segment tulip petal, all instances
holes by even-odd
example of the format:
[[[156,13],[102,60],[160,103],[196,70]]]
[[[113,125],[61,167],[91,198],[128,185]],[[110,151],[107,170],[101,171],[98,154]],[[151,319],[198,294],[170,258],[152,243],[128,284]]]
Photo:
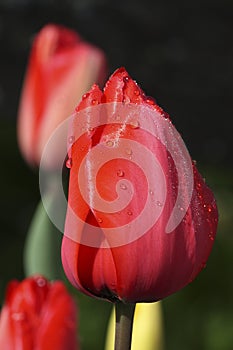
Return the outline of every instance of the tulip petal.
[[[49,349],[66,350],[77,350],[76,327],[77,323],[76,314],[76,308],[73,300],[67,292],[62,282],[57,282],[49,283],[46,279],[39,275],[25,279],[20,283],[13,282],[9,286],[6,297],[6,304],[4,305],[0,315],[0,348],[6,350],[13,350],[17,349],[28,350],[45,350]]]

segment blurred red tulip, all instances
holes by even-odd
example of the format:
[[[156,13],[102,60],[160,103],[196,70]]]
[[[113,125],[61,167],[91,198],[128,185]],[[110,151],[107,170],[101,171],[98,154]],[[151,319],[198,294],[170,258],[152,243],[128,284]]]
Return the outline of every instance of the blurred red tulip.
[[[50,283],[44,278],[40,276],[37,276],[28,278],[21,282],[13,281],[9,284],[6,295],[6,299],[0,315],[0,349],[5,350],[49,350],[53,349],[60,350],[78,350],[78,343],[76,337],[76,307],[74,302],[62,282],[58,281]]]
[[[64,269],[71,283],[81,291],[89,295],[107,299],[111,301],[123,300],[129,302],[149,302],[161,299],[177,291],[192,281],[204,267],[210,253],[216,233],[218,217],[214,196],[198,172],[169,117],[151,98],[146,97],[142,91],[122,67],[110,77],[103,92],[95,85],[83,98],[77,109],[77,118],[73,122],[74,141],[69,151],[71,168],[69,185],[68,206],[62,249],[62,257]],[[79,138],[76,131],[82,119],[82,110],[88,117],[89,128]],[[104,118],[105,114],[107,119],[100,122],[99,126],[92,128],[98,118]],[[120,208],[120,204],[127,195],[126,205]],[[129,121],[133,114],[137,118],[133,121]],[[156,221],[150,221],[156,213]],[[177,204],[178,198],[184,206]],[[102,112],[98,114],[98,105]],[[120,209],[116,211],[118,203]],[[191,194],[188,192],[191,185]],[[96,236],[96,241],[91,240]]]
[[[19,144],[23,155],[28,162],[33,165],[39,164],[44,147],[50,136],[57,126],[73,113],[75,107],[81,98],[85,91],[89,89],[93,83],[97,81],[101,84],[105,77],[106,64],[103,52],[97,48],[85,42],[73,31],[60,26],[50,24],[44,27],[39,33],[34,40],[24,83],[19,110],[18,133]],[[50,161],[56,165],[56,157],[60,158],[56,146]]]

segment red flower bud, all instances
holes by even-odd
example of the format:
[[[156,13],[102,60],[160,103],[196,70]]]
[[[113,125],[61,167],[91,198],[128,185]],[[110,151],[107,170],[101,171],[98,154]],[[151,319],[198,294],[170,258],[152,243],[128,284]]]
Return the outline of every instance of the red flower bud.
[[[40,276],[36,276],[28,278],[21,282],[13,281],[9,284],[6,295],[6,300],[0,315],[0,348],[6,350],[14,350],[18,349],[25,350],[46,350],[50,349],[63,350],[78,350],[78,345],[76,337],[76,307],[74,302],[62,282],[58,281],[50,283],[44,278]]]
[[[179,290],[192,281],[204,267],[210,253],[216,232],[218,217],[214,196],[198,172],[188,153],[183,141],[171,122],[169,117],[155,102],[152,98],[148,98],[122,67],[112,75],[106,85],[103,92],[95,85],[85,96],[77,108],[77,114],[74,118],[70,127],[74,139],[68,153],[71,161],[67,215],[62,247],[62,258],[65,271],[72,284],[81,291],[89,295],[107,299],[111,301],[122,300],[129,302],[147,302],[159,300]]]
[[[104,54],[97,48],[85,42],[73,31],[60,26],[50,24],[44,27],[36,37],[34,41],[26,74],[20,103],[19,114],[18,133],[19,143],[22,153],[27,161],[32,165],[39,164],[44,147],[55,128],[71,114],[84,92],[88,90],[95,81],[102,83],[105,75],[105,70],[106,66]],[[51,167],[56,166],[56,158],[59,158],[59,154],[58,147],[55,146],[50,157]]]

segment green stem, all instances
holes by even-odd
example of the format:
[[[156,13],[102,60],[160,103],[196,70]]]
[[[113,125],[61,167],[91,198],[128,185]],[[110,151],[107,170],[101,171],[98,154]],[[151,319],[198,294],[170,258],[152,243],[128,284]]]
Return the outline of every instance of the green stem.
[[[134,314],[135,308],[135,304],[129,303],[118,302],[115,304],[116,316],[115,341],[115,350],[129,350],[131,349],[131,345],[132,331]]]

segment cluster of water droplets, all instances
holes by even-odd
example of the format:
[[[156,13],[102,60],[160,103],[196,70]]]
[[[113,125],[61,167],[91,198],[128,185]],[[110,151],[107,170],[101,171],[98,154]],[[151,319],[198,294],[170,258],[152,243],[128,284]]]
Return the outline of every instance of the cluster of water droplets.
[[[66,141],[68,152],[68,158],[65,165],[70,169],[74,167],[72,155],[75,146],[75,151],[82,152],[81,161],[77,169],[77,181],[82,197],[89,206],[100,213],[97,221],[102,224],[104,220],[104,214],[101,218],[101,212],[108,213],[122,212],[122,208],[126,208],[125,212],[131,219],[131,223],[135,225],[135,237],[130,237],[131,241],[140,237],[154,225],[163,211],[167,194],[167,172],[173,171],[164,164],[160,164],[154,152],[148,147],[147,142],[142,143],[133,134],[138,132],[161,143],[161,147],[167,150],[177,170],[178,184],[176,186],[177,198],[165,229],[165,233],[170,233],[179,225],[185,216],[192,196],[193,185],[191,161],[186,148],[180,136],[173,126],[166,113],[162,113],[146,105],[127,103],[113,103],[99,104],[93,101],[93,106],[87,108],[76,113],[69,122],[69,135]],[[129,204],[134,192],[132,185],[126,175],[128,169],[120,168],[115,169],[119,181],[116,185],[117,199],[111,202],[104,201],[99,195],[95,181],[99,170],[108,162],[116,158],[127,160],[139,167],[147,180],[146,201],[144,208],[139,216],[135,217],[133,209]],[[92,144],[92,137],[99,126],[104,130],[99,142]],[[120,227],[117,232],[119,238],[118,245],[130,243],[123,233],[121,238]],[[142,98],[140,90],[135,90],[135,95]],[[147,104],[154,105],[154,100],[149,98]],[[183,198],[182,193],[184,186],[186,190],[186,197]],[[59,221],[52,212],[52,221]],[[64,193],[61,200],[66,201]],[[78,143],[81,138],[85,142]],[[79,217],[73,220],[81,220]],[[95,244],[90,242],[91,247]]]

